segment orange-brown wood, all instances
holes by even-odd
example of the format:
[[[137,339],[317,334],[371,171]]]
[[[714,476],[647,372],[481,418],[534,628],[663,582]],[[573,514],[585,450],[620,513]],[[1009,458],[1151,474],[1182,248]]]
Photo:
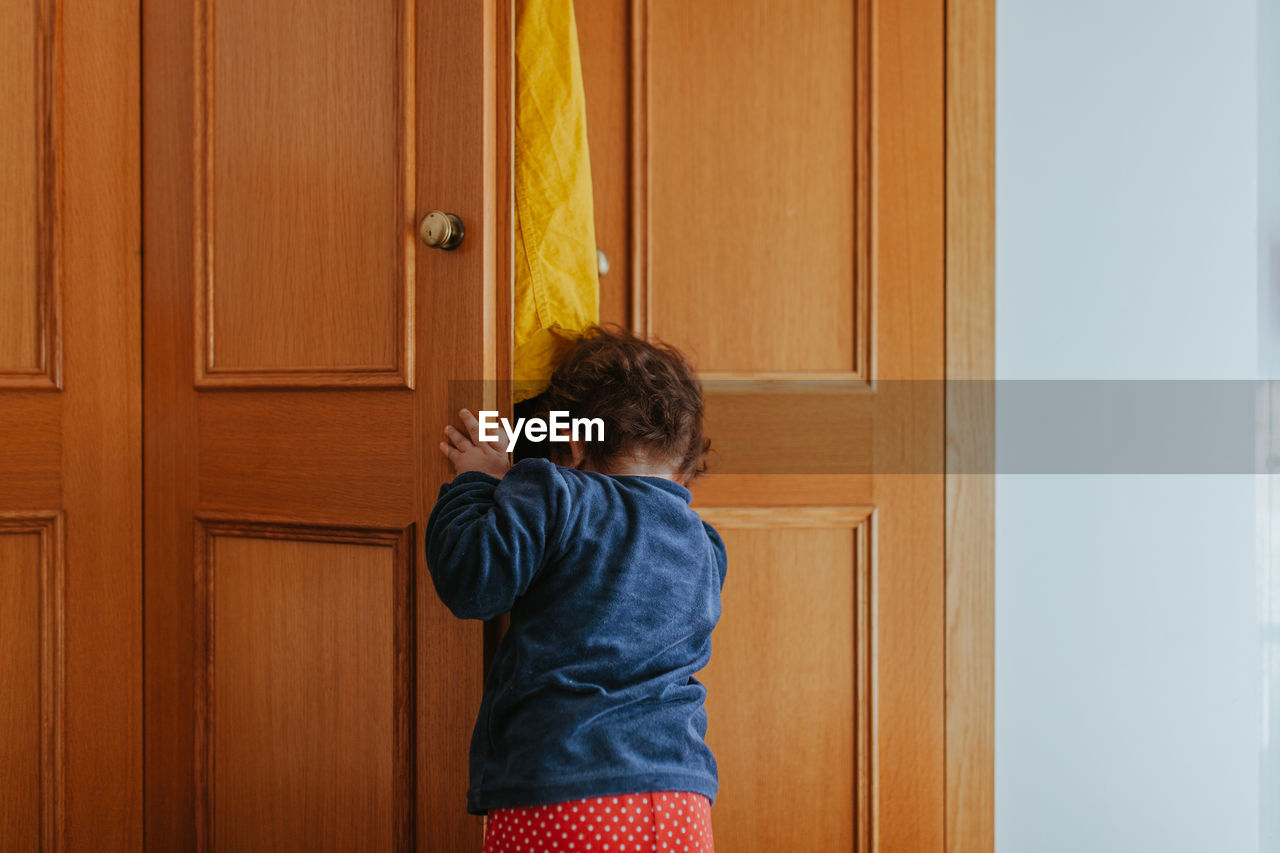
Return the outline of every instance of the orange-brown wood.
[[[66,775],[64,741],[65,715],[65,578],[63,517],[59,511],[0,513],[0,623],[7,627],[0,641],[0,727],[7,735],[0,744],[0,843],[15,849],[61,850],[64,842],[65,782]]]
[[[872,13],[872,49],[876,58],[872,124],[875,195],[872,251],[875,336],[873,363],[877,379],[928,380],[934,392],[934,404],[920,406],[917,422],[943,445],[944,316],[944,6],[941,0],[877,3]],[[878,681],[877,742],[876,847],[881,850],[940,850],[944,843],[945,782],[944,751],[944,479],[941,473],[885,475],[877,478],[879,588],[877,594]]]
[[[0,741],[0,838],[12,849],[40,850],[42,750],[41,745],[41,613],[39,603],[39,588],[44,574],[39,534],[31,532],[16,533],[0,525],[0,619],[6,628],[0,638],[0,729],[6,733]]]
[[[647,13],[649,268],[647,279],[648,331],[690,350],[705,375],[732,372],[857,373],[868,332],[867,317],[854,315],[860,288],[855,261],[858,198],[868,186],[858,177],[863,125],[869,106],[857,91],[860,69],[871,57],[856,48],[858,5],[838,0],[808,3],[798,15],[771,1],[687,3],[649,0]]]
[[[860,383],[807,383],[802,381],[736,380],[707,382],[703,388],[711,401],[705,425],[713,438],[712,470],[722,474],[792,475],[797,474],[834,475],[889,474],[897,473],[942,474],[945,464],[943,443],[943,382],[936,380],[881,380],[874,387]],[[825,436],[821,452],[796,453],[798,446]]]
[[[301,845],[310,850],[413,849],[413,674],[412,531],[249,524],[205,518],[198,524],[197,598],[201,631],[196,644],[198,747],[196,768],[198,849],[249,849]],[[352,801],[369,806],[352,810]]]
[[[648,0],[630,0],[629,20],[630,28],[627,48],[629,129],[627,141],[629,166],[627,207],[629,211],[629,254],[628,260],[630,297],[628,301],[630,328],[640,334],[648,334],[648,325],[651,314],[650,289],[647,284],[650,272],[650,247],[649,234],[651,227],[650,203],[649,118],[649,55]]]
[[[415,554],[423,553],[423,529],[441,483],[452,478],[452,469],[435,448],[443,423],[454,419],[459,408],[484,398],[485,382],[494,387],[510,379],[507,340],[493,341],[505,319],[499,306],[511,301],[510,124],[506,124],[505,140],[497,138],[510,111],[509,7],[498,0],[463,5],[434,0],[418,3],[417,28],[421,77],[432,84],[418,86],[418,212],[436,208],[455,211],[467,222],[486,223],[453,254],[418,246],[419,352],[414,419],[415,446],[420,455],[415,466],[413,516],[419,523]],[[482,830],[481,820],[464,813],[468,746],[482,688],[483,668],[483,628],[477,623],[458,623],[436,597],[424,567],[419,561],[417,694],[418,840],[420,850],[478,848]]]
[[[1,712],[21,734],[5,743],[0,846],[138,849],[146,801],[147,847],[189,850],[197,841],[197,803],[217,826],[219,800],[233,809],[223,825],[289,846],[321,824],[428,849],[474,849],[479,822],[462,813],[467,741],[480,689],[480,626],[459,624],[435,601],[418,560],[386,556],[394,547],[318,539],[316,530],[418,530],[447,468],[430,450],[440,423],[477,397],[503,408],[510,349],[510,8],[504,3],[389,2],[377,8],[322,4],[303,22],[277,20],[257,5],[147,3],[142,16],[147,75],[139,117],[139,9],[128,3],[66,11],[51,0],[7,1],[5,33],[0,103],[21,128],[0,152],[0,248],[12,261],[0,275],[0,512],[0,604],[10,625],[0,657]],[[712,736],[726,770],[716,825],[723,845],[746,851],[796,843],[877,850],[991,850],[991,480],[969,475],[989,454],[990,395],[947,395],[945,420],[939,380],[991,377],[992,5],[916,0],[821,6],[811,15],[752,15],[660,0],[613,1],[579,9],[600,231],[616,277],[603,279],[603,316],[685,345],[708,372],[709,420],[722,473],[697,487],[697,504],[726,529],[732,550],[725,618],[711,669]],[[386,711],[379,724],[307,754],[363,760],[342,782],[372,793],[369,803],[323,786],[299,808],[261,809],[245,776],[222,775],[223,793],[199,784],[200,732],[224,735],[219,753],[263,760],[261,778],[289,771],[303,753],[281,739],[256,750],[258,699],[319,710],[304,733],[367,702]],[[314,637],[329,613],[353,631],[309,644],[356,686],[307,705],[306,654],[239,659],[228,706],[249,722],[219,730],[203,728],[197,648],[244,650],[269,606],[285,637]],[[840,819],[807,829],[764,801],[748,768],[772,765],[810,790],[814,762],[794,762],[782,751],[788,715],[812,719],[828,789],[850,801]],[[231,554],[230,617],[197,634],[215,567],[192,533],[214,510]],[[748,689],[760,666],[825,674],[827,691],[795,707]],[[141,373],[146,393],[147,788],[142,790]],[[468,242],[452,255],[417,247],[415,218],[435,206],[464,215]],[[770,598],[788,561],[820,563],[830,598],[808,601],[799,587]],[[139,185],[146,196],[146,362],[139,327]],[[354,653],[388,646],[393,679],[363,681]],[[337,68],[337,83],[309,93],[326,123],[289,100]],[[787,213],[793,196],[819,212],[798,228]],[[938,462],[945,439],[951,473],[945,492]],[[343,568],[379,579],[350,589]],[[823,428],[817,439],[793,427],[801,416]],[[337,804],[308,825],[306,808]],[[760,648],[761,625],[779,642]]]
[[[61,73],[60,168],[63,203],[59,226],[65,236],[59,256],[62,280],[64,385],[61,435],[66,575],[65,749],[65,848],[138,850],[142,843],[142,558],[141,475],[142,416],[140,303],[141,295],[139,37],[136,1],[70,8],[59,6]]]
[[[423,0],[360,8],[334,0],[309,9],[305,27],[269,20],[255,27],[258,6],[147,4],[143,16],[148,73],[144,93],[148,249],[144,314],[147,335],[148,703],[147,846],[158,851],[196,847],[199,828],[211,848],[310,847],[321,824],[326,845],[356,832],[406,850],[477,849],[481,821],[465,813],[468,744],[481,692],[483,636],[480,624],[459,622],[440,604],[417,556],[384,561],[380,545],[361,546],[370,565],[355,570],[326,530],[420,531],[448,470],[435,448],[440,430],[463,404],[477,409],[509,376],[510,256],[508,15],[498,0],[470,5]],[[202,287],[211,227],[237,264],[265,258],[272,275],[251,271],[253,289],[226,290],[226,262],[214,251],[213,367],[200,380]],[[314,91],[332,121],[317,122],[292,100],[267,117],[264,91],[297,73],[317,87],[336,67],[324,46],[343,45],[344,83]],[[288,742],[267,747],[253,698],[295,714],[312,707],[316,718],[293,728],[308,739],[329,719],[332,743],[306,751]],[[450,253],[419,246],[416,220],[433,208],[455,212],[467,223],[464,244]],[[318,648],[280,647],[255,663],[243,652],[264,607],[277,614],[282,638],[317,638]],[[395,652],[395,683],[361,672],[360,655],[390,653],[385,640],[411,614],[413,645]],[[223,181],[254,167],[252,144],[286,144],[291,155],[273,170],[271,186]],[[273,222],[229,239],[224,211],[209,217],[201,180],[216,206],[253,208]],[[240,104],[258,120],[239,128],[217,127],[211,152],[197,143],[222,104]],[[397,362],[397,325],[384,323],[403,280],[406,359]],[[211,563],[192,540],[197,517],[218,520]],[[294,784],[295,790],[253,807],[258,776]],[[226,774],[217,756],[251,757],[259,771]],[[232,649],[241,667],[221,681],[218,650]],[[379,720],[363,729],[346,721],[351,709],[366,709]],[[316,627],[331,619],[349,636],[319,640]],[[220,564],[235,580],[228,599],[219,598]],[[292,530],[268,548],[254,530]],[[244,725],[221,727],[218,713],[241,714]],[[312,775],[311,758],[345,772]],[[368,586],[349,588],[351,570],[368,577]],[[421,532],[413,532],[407,554],[421,554]],[[241,57],[245,67],[222,67],[218,56]],[[368,209],[369,216],[345,229],[349,214]],[[213,679],[197,664],[213,653]],[[289,201],[314,197],[313,210]],[[312,667],[322,657],[339,670]],[[401,590],[394,602],[378,590]],[[218,690],[232,691],[225,709]]]
[[[41,325],[38,309],[41,283],[38,267],[40,254],[38,205],[42,194],[39,176],[44,164],[40,154],[37,97],[40,90],[36,56],[44,54],[33,31],[38,5],[34,0],[4,0],[3,20],[25,22],[27,26],[7,26],[0,31],[0,54],[3,72],[0,76],[0,105],[13,131],[0,138],[0,198],[4,198],[4,214],[0,221],[0,252],[7,260],[0,275],[0,367],[7,373],[38,368]]]
[[[137,8],[131,3],[69,9],[48,0],[5,6],[0,96],[7,122],[0,167],[5,200],[0,208],[0,249],[8,261],[0,272],[0,541],[0,598],[5,609],[0,655],[6,756],[0,774],[0,849],[128,849],[141,846],[141,567],[140,232]]]
[[[14,510],[60,506],[62,497],[61,462],[62,396],[44,391],[26,391],[0,390],[0,510]]]
[[[944,5],[940,2],[821,4],[800,14],[777,4],[688,4],[635,0],[584,19],[596,37],[582,39],[587,92],[594,158],[609,163],[625,149],[630,162],[626,195],[597,180],[597,210],[630,212],[629,307],[602,300],[604,318],[671,341],[692,353],[705,378],[714,473],[695,487],[695,505],[728,530],[731,552],[723,618],[708,671],[710,731],[722,769],[720,798],[713,813],[718,840],[736,850],[807,849],[942,850],[945,824],[944,345]],[[786,672],[788,687],[826,678],[849,687],[840,695],[816,694],[798,711],[785,696],[761,696],[762,660]],[[816,760],[823,778],[811,779],[812,763],[788,761],[784,749],[814,746],[791,722],[797,713],[842,723],[821,727],[831,747]],[[852,786],[826,820],[813,820],[787,793],[820,798]],[[611,130],[620,102],[624,44],[630,135]],[[805,598],[816,575],[835,600]],[[631,13],[625,40],[615,34],[622,5]],[[868,543],[865,564],[851,557],[858,535]],[[776,575],[802,555],[811,555],[783,580]],[[776,770],[764,792],[755,768]],[[845,518],[851,507],[867,515],[863,524]]]
[[[0,108],[13,130],[0,139],[0,195],[4,200],[0,215],[0,255],[7,259],[0,273],[0,387],[60,387],[61,375],[60,231],[58,225],[61,132],[58,67],[57,14],[52,0],[5,0],[1,18],[15,24],[0,31]]]
[[[413,0],[385,0],[379,3],[313,5],[304,13],[255,2],[200,3],[197,37],[196,192],[201,225],[197,242],[197,334],[201,351],[196,373],[199,384],[327,385],[332,384],[406,385],[412,376],[413,268],[415,41]]]
[[[736,576],[726,583],[723,599],[724,614],[715,635],[716,654],[703,677],[708,689],[709,743],[716,753],[723,784],[714,809],[716,842],[727,849],[789,849],[799,840],[810,849],[851,850],[866,844],[869,829],[872,703],[872,512],[869,508],[825,507],[784,510],[702,507],[699,512],[723,534]],[[784,721],[788,724],[760,731],[762,721]],[[740,733],[755,730],[758,736],[742,739]],[[769,601],[769,613],[760,613],[763,601]]]
[[[629,0],[595,0],[575,4],[584,89],[589,119],[587,127],[594,197],[595,231],[599,247],[611,262],[608,273],[600,277],[600,311],[602,318],[612,318],[624,324],[629,323],[630,283],[629,244],[630,240],[629,139],[631,125],[628,95],[630,80],[629,54],[630,8]]]
[[[279,390],[247,394],[205,394],[198,406],[198,430],[204,438],[199,476],[203,508],[247,512],[267,517],[318,520],[333,523],[375,523],[413,503],[416,486],[414,469],[404,462],[415,454],[413,413],[402,392],[374,391],[360,393],[360,406],[340,394],[301,394]],[[256,449],[246,454],[245,446]]]
[[[838,506],[852,495],[872,493],[873,476],[869,474],[862,475],[808,474],[793,475],[781,474],[764,477],[752,474],[718,475],[703,478],[695,483],[695,506],[773,507]]]
[[[487,244],[484,308],[486,318],[485,359],[484,375],[492,379],[483,383],[481,394],[486,409],[496,410],[506,417],[512,417],[512,389],[514,341],[514,231],[503,223],[514,222],[515,32],[515,4],[504,0],[494,5],[488,20],[486,66],[492,70],[485,83],[486,121],[485,169],[493,176],[492,202],[486,206],[486,232],[494,236]],[[483,665],[486,674],[508,624],[509,618],[504,615],[485,623]]]
[[[947,853],[988,853],[994,849],[994,381],[995,117],[995,0],[953,0],[947,3],[947,322],[947,453]]]
[[[144,708],[147,758],[144,794],[147,850],[193,850],[195,846],[195,757],[194,588],[194,521],[200,465],[198,419],[193,388],[194,320],[194,185],[192,166],[194,148],[194,3],[173,4],[148,0],[142,4],[143,60],[148,72],[143,79],[143,162],[143,225],[148,247],[144,260],[143,318],[147,352],[143,367],[146,430],[144,435],[146,548],[145,555],[146,704]]]

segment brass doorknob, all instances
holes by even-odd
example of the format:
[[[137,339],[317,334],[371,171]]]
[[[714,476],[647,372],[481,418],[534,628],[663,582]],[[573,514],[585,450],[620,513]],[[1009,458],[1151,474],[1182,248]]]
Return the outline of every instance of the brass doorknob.
[[[465,232],[464,224],[460,217],[455,214],[434,210],[424,216],[419,225],[418,232],[423,243],[430,247],[445,250],[451,250],[460,245],[464,238]]]

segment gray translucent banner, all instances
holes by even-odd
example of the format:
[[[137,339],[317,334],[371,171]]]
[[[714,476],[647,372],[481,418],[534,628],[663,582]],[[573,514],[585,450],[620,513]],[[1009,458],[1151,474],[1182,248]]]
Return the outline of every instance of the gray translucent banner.
[[[1199,380],[1021,381],[995,381],[995,473],[1178,474],[1263,474],[1276,472],[1276,436],[1267,434],[1277,424],[1270,411],[1280,402],[1280,383],[1242,380]]]
[[[1275,435],[1280,403],[1280,381],[1220,380],[997,380],[949,381],[881,380],[876,382],[715,380],[705,383],[706,433],[712,441],[711,473],[784,475],[959,474],[1280,474],[1280,436]],[[485,390],[489,400],[505,398],[485,383],[451,382],[451,398],[475,410]]]

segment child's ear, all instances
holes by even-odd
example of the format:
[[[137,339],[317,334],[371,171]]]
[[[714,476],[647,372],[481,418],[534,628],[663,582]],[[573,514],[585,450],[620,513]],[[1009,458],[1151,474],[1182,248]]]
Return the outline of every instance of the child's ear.
[[[576,469],[580,469],[585,458],[585,453],[582,442],[574,440],[570,440],[569,444],[571,467]]]

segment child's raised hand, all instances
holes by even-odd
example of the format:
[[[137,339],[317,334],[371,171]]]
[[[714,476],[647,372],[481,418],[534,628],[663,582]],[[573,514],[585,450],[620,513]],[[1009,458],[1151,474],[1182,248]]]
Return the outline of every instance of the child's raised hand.
[[[440,450],[453,465],[457,474],[469,471],[479,471],[501,479],[510,467],[508,456],[501,448],[507,446],[508,442],[499,426],[497,442],[481,442],[479,422],[471,412],[464,408],[458,413],[466,431],[460,431],[448,424],[444,429],[448,441],[439,443]]]

